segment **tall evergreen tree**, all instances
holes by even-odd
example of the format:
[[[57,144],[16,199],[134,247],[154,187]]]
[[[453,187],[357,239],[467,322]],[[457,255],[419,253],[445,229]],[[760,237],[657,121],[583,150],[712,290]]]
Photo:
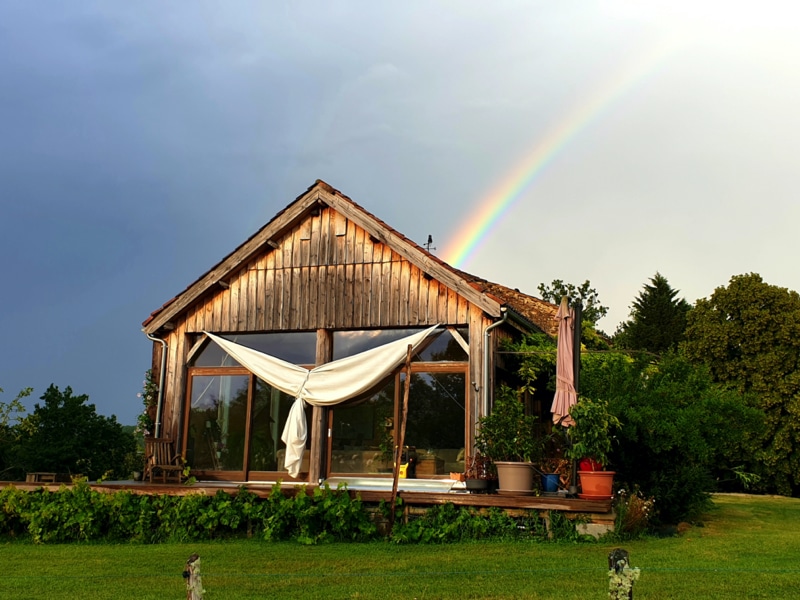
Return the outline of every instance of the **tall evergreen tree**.
[[[659,354],[676,347],[679,342],[683,340],[687,322],[686,317],[692,306],[684,299],[678,297],[679,291],[672,288],[665,277],[657,272],[632,303],[630,319],[620,324],[615,335],[614,341],[620,347],[635,350],[643,350]]]

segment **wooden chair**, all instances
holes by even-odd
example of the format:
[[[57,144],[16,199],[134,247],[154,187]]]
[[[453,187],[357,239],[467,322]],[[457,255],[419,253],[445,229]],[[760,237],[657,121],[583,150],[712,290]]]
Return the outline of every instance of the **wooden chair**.
[[[174,453],[173,444],[172,440],[167,438],[145,438],[145,468],[144,479],[149,479],[150,483],[154,483],[155,478],[160,478],[161,483],[167,483],[173,481],[180,483],[182,478],[184,469],[180,455]]]

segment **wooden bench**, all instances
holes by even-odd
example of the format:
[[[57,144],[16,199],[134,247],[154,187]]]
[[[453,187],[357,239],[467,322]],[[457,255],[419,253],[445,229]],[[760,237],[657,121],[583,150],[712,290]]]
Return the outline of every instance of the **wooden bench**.
[[[182,481],[184,466],[180,455],[175,453],[172,440],[168,438],[145,438],[145,468],[144,479],[148,479],[152,484],[158,477],[163,484],[172,481],[179,483]]]
[[[26,474],[26,482],[33,483],[56,483],[56,473],[35,472],[31,472]]]

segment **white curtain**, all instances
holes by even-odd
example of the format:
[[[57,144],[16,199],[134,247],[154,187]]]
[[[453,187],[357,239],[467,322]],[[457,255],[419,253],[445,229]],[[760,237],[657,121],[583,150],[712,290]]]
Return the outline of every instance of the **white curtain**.
[[[294,397],[295,401],[290,410],[281,438],[286,445],[285,466],[291,476],[296,477],[299,472],[308,432],[304,409],[306,403],[316,406],[331,406],[355,397],[371,388],[405,361],[408,344],[414,349],[439,326],[437,325],[420,332],[349,357],[321,365],[311,370],[306,369],[206,332],[204,333],[244,367],[269,384]]]

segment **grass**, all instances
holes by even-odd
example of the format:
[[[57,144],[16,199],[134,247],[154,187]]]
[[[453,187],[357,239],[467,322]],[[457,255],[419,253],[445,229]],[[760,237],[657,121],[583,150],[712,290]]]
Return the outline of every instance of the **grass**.
[[[640,566],[642,574],[633,594],[636,599],[759,598],[797,598],[800,575],[800,499],[744,496],[716,496],[715,509],[706,516],[702,527],[693,527],[678,537],[613,544],[589,544],[496,542],[432,546],[397,546],[386,543],[340,544],[307,547],[292,543],[266,543],[250,540],[184,544],[140,545],[81,544],[40,546],[19,542],[0,544],[0,598],[53,599],[186,598],[181,574],[186,560],[195,551],[201,556],[201,571],[208,599],[269,597],[345,599],[551,598],[568,599],[606,598],[608,552],[619,544],[630,552],[632,566]]]

